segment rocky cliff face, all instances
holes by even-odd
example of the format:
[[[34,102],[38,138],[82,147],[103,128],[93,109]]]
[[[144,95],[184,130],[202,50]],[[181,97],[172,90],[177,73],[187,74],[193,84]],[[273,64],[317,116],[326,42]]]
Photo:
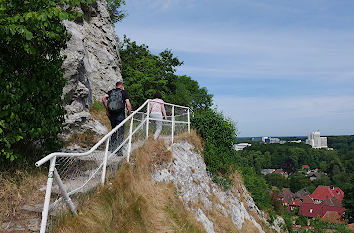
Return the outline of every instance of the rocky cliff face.
[[[219,186],[212,182],[211,177],[206,170],[206,166],[201,155],[195,152],[193,146],[187,142],[174,143],[171,148],[173,160],[164,168],[159,169],[152,175],[154,180],[160,182],[172,182],[176,187],[178,196],[183,200],[187,209],[195,214],[197,220],[201,222],[208,233],[223,232],[257,232],[264,232],[275,231],[280,232],[280,228],[277,221],[273,226],[268,226],[267,222],[262,211],[258,209],[243,183],[241,178],[234,173],[233,178],[234,184],[230,189],[225,191]]]
[[[118,43],[118,39],[115,34],[114,28],[107,10],[107,4],[105,0],[97,0],[95,4],[79,9],[84,15],[83,19],[75,22],[65,21],[63,23],[72,36],[67,47],[63,52],[67,57],[63,65],[65,71],[64,78],[67,82],[63,91],[67,113],[64,129],[63,137],[66,139],[75,133],[81,133],[87,131],[92,131],[98,134],[104,134],[108,129],[92,118],[88,110],[89,106],[95,99],[100,100],[104,93],[113,87],[118,80],[122,80]]]

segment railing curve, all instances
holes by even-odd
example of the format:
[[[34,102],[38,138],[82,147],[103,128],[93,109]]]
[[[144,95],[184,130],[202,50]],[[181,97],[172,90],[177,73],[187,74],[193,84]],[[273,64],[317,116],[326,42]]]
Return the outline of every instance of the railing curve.
[[[149,135],[149,121],[158,120],[166,123],[168,130],[171,128],[171,143],[173,143],[176,126],[178,124],[186,124],[188,132],[190,132],[190,119],[191,109],[188,107],[168,103],[164,103],[165,107],[167,106],[167,112],[168,116],[167,120],[155,119],[150,117],[149,108],[149,104],[156,101],[149,99],[144,102],[144,103],[101,139],[89,150],[81,153],[59,152],[51,153],[34,164],[38,167],[49,161],[50,162],[45,197],[42,214],[42,218],[40,232],[44,233],[46,230],[49,210],[53,208],[57,203],[64,199],[71,211],[76,215],[76,208],[70,196],[85,188],[88,184],[99,172],[102,168],[101,182],[102,186],[105,182],[106,178],[107,161],[113,157],[120,150],[127,144],[126,155],[122,156],[129,162],[130,154],[132,150],[132,137],[141,129],[145,130],[145,141]],[[80,158],[85,159],[99,148],[105,142],[105,147],[103,159],[93,170],[85,182],[69,192],[56,168],[56,163],[57,159],[64,158],[73,159]],[[129,132],[126,137],[114,151],[110,152],[109,149],[111,136],[120,129],[123,128],[125,124],[129,124]],[[62,196],[56,200],[50,205],[53,182],[54,178],[58,185],[58,188]],[[142,115],[141,119],[134,119],[138,114]],[[146,112],[140,112],[145,108],[146,106]],[[175,109],[179,110],[177,115]],[[187,116],[187,120],[183,118]],[[135,129],[132,128],[136,125]]]

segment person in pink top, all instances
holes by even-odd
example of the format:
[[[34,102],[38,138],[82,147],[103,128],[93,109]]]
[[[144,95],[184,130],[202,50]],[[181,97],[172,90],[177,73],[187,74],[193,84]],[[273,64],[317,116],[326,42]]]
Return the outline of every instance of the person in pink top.
[[[165,112],[164,101],[162,100],[162,96],[160,92],[156,92],[153,97],[154,98],[153,101],[150,102],[149,107],[149,112],[150,118],[155,119],[157,119],[152,121],[152,122],[155,127],[154,140],[157,140],[161,132],[162,128],[162,124],[163,114],[165,118],[165,120],[167,120],[166,111]]]

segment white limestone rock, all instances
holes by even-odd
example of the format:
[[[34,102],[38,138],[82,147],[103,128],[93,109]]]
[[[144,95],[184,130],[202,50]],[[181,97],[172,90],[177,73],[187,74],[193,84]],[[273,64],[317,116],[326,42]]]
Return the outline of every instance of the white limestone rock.
[[[66,81],[66,85],[63,90],[63,95],[67,112],[66,120],[64,124],[64,138],[68,138],[73,134],[81,133],[90,130],[99,134],[106,133],[107,129],[100,124],[91,119],[88,109],[94,98],[99,100],[106,92],[114,87],[117,81],[122,80],[121,71],[121,62],[119,54],[118,39],[115,34],[114,27],[107,10],[107,4],[105,0],[97,0],[92,6],[84,6],[78,10],[84,13],[84,19],[76,22],[63,21],[63,24],[67,29],[71,36],[66,49],[61,52],[66,56],[63,66],[65,70],[64,78]]]
[[[242,229],[243,224],[246,219],[252,222],[259,232],[264,232],[263,228],[250,213],[250,211],[259,216],[260,221],[266,221],[262,213],[257,207],[249,194],[243,184],[238,184],[242,187],[240,192],[234,187],[226,191],[221,188],[212,182],[211,178],[206,170],[206,166],[201,156],[192,150],[193,146],[186,142],[174,143],[170,149],[172,152],[172,161],[166,167],[155,171],[152,175],[153,179],[158,182],[171,182],[175,184],[179,196],[185,203],[185,207],[190,211],[195,214],[197,220],[201,222],[205,228],[207,232],[215,232],[214,223],[209,219],[205,213],[212,208],[217,208],[224,217],[230,217],[237,228]],[[198,208],[190,207],[189,203],[199,201],[202,203],[202,207]],[[244,202],[240,201],[241,195]],[[279,230],[279,228],[274,228],[274,230]],[[214,196],[217,198],[210,198]]]

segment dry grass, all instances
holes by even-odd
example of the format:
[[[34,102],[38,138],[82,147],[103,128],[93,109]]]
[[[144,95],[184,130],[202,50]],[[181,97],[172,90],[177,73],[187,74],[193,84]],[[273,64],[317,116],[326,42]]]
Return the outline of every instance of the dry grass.
[[[109,130],[111,127],[110,122],[106,114],[106,110],[102,103],[99,101],[95,99],[94,100],[93,104],[90,105],[89,111],[92,116],[95,120],[97,120],[107,127]]]
[[[135,167],[133,168],[128,164],[124,164],[117,174],[116,178],[109,183],[94,194],[83,210],[81,215],[73,218],[68,217],[63,219],[61,224],[52,231],[61,233],[72,232],[174,232],[205,232],[201,224],[197,222],[192,214],[185,210],[183,203],[176,194],[176,190],[172,184],[158,184],[153,181],[150,173],[158,167],[171,160],[171,152],[166,147],[162,141],[150,141],[142,147],[138,149],[133,153],[132,158],[135,162]]]
[[[82,210],[82,214],[76,217],[68,216],[62,219],[61,223],[55,228],[53,232],[63,233],[112,232],[178,232],[182,233],[189,232],[205,232],[203,226],[195,219],[194,215],[186,210],[182,201],[177,195],[177,191],[173,184],[167,184],[155,183],[151,177],[151,173],[172,160],[172,155],[162,140],[156,141],[149,139],[147,143],[142,147],[134,151],[131,158],[132,163],[136,165],[133,169],[129,164],[124,164],[117,174],[116,178],[110,181],[106,186],[101,188],[87,201]],[[209,198],[212,202],[214,206],[210,210],[206,210],[203,203],[200,198],[195,202],[190,202],[186,204],[191,208],[204,210],[207,216],[214,224],[215,232],[258,232],[258,230],[250,220],[245,220],[242,229],[238,229],[232,222],[231,216],[224,216],[222,212],[214,205],[221,202],[216,195],[210,195]],[[202,151],[202,141],[194,131],[189,135],[181,135],[175,139],[181,141],[187,141],[193,144],[198,151]],[[238,173],[234,173],[231,177],[235,184],[234,188],[242,194],[247,191],[239,183],[243,181]],[[248,212],[261,224],[263,229],[267,232],[272,232],[262,224],[258,216],[253,211]],[[245,199],[241,199],[246,207]],[[182,186],[179,183],[178,190]],[[227,203],[223,207],[228,208]]]
[[[191,130],[190,134],[187,132],[185,132],[175,137],[175,142],[187,141],[193,145],[194,145],[195,149],[194,147],[195,152],[196,152],[202,155],[203,149],[203,142],[202,140],[196,132],[195,130]]]
[[[93,132],[89,131],[81,134],[75,134],[68,139],[65,143],[65,147],[71,146],[76,144],[77,145],[81,146],[79,147],[87,148],[91,147],[97,143],[101,138],[102,137],[98,135]]]
[[[39,217],[32,213],[27,213],[20,210],[20,207],[24,205],[29,205],[42,204],[44,197],[44,192],[40,191],[39,192],[39,188],[46,183],[47,174],[38,172],[31,174],[25,172],[17,170],[14,174],[0,174],[0,207],[0,223],[5,222],[15,221],[19,223],[26,220],[30,218]]]
[[[247,201],[245,198],[246,195],[252,196],[251,195],[244,186],[241,174],[240,174],[236,171],[229,177],[232,179],[233,183],[233,188],[239,192],[240,194],[240,201],[243,202],[244,205],[250,215],[261,225],[263,230],[266,232],[273,232],[265,222],[261,219],[260,218],[258,214],[257,214],[252,210],[248,207]],[[249,223],[253,225],[251,222]],[[243,226],[242,230],[244,228]],[[250,232],[252,231],[247,231]]]

